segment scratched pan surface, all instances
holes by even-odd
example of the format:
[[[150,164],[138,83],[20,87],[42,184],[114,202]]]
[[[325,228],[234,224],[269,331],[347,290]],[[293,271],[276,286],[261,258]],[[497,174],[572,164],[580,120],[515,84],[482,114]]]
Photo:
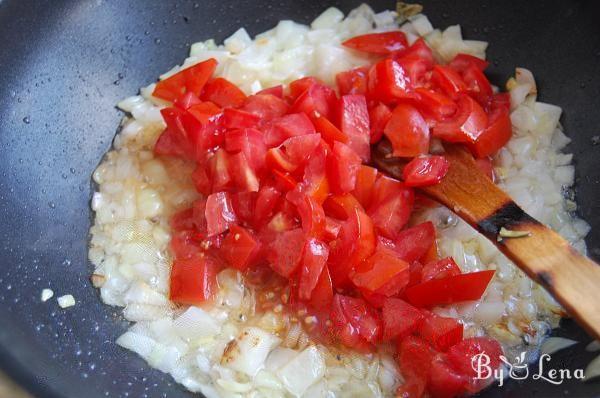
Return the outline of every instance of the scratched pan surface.
[[[325,1],[212,1],[83,0],[79,1],[1,0],[0,11],[0,367],[39,397],[190,397],[166,375],[148,368],[140,358],[112,344],[127,326],[116,309],[102,305],[87,279],[91,269],[86,257],[87,233],[91,218],[88,206],[91,195],[90,174],[109,147],[121,115],[113,108],[116,101],[130,95],[184,58],[192,42],[213,37],[220,41],[242,25],[254,34],[274,25],[280,18],[310,22],[325,6]],[[588,240],[592,256],[600,255],[600,218],[597,213],[600,198],[598,148],[592,145],[592,137],[600,133],[600,44],[600,30],[597,23],[598,6],[582,1],[463,1],[458,2],[438,1],[425,2],[427,14],[438,28],[461,22],[467,38],[489,40],[490,75],[497,84],[504,81],[516,65],[531,68],[538,79],[542,100],[564,107],[563,123],[573,139],[571,146],[577,165],[579,211],[594,226]],[[483,392],[485,397],[562,396],[590,397],[600,394],[600,383],[568,382],[558,386],[532,379]],[[550,367],[583,368],[594,356],[582,349],[590,339],[570,321],[554,332],[583,342],[568,350],[555,355]],[[43,304],[38,300],[41,289],[49,286],[58,294],[72,293],[79,303],[68,310],[59,310],[54,301]],[[359,0],[331,2],[346,11],[359,4]],[[374,9],[394,8],[394,1],[371,1]]]

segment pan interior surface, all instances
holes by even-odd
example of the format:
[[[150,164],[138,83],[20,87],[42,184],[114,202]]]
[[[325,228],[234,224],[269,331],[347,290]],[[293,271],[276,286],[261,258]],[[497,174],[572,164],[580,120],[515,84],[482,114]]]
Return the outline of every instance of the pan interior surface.
[[[308,23],[326,7],[322,2],[266,1],[177,1],[147,2],[142,0],[32,1],[5,0],[0,2],[0,37],[4,38],[0,54],[0,259],[3,268],[0,277],[0,366],[38,396],[58,397],[193,396],[164,374],[151,368],[139,357],[116,346],[113,341],[128,327],[120,315],[120,309],[103,305],[88,279],[92,269],[87,259],[88,233],[92,216],[88,205],[93,191],[89,176],[110,146],[121,116],[114,105],[184,59],[192,42],[213,38],[221,41],[243,25],[252,34],[264,31],[284,18]],[[600,219],[597,215],[600,173],[596,163],[600,130],[600,81],[595,77],[600,69],[600,28],[596,20],[599,6],[586,1],[502,2],[468,0],[456,4],[440,1],[425,2],[425,12],[437,27],[460,23],[467,38],[489,40],[490,77],[500,86],[518,65],[532,70],[538,80],[541,100],[564,107],[563,125],[573,141],[570,149],[576,156],[579,214],[593,226],[587,242],[591,256],[600,259]],[[528,394],[534,396],[594,396],[599,390],[598,383],[567,380],[559,386],[530,379],[483,392],[482,396],[499,397]],[[557,353],[545,368],[583,368],[595,355],[583,349],[590,339],[571,321],[553,333],[582,342],[567,351]],[[76,307],[60,310],[54,299],[42,304],[40,297],[42,288],[52,288],[57,296],[71,293],[77,301]],[[337,1],[330,3],[346,12],[359,5],[361,1]],[[376,11],[395,7],[395,1],[369,1]]]

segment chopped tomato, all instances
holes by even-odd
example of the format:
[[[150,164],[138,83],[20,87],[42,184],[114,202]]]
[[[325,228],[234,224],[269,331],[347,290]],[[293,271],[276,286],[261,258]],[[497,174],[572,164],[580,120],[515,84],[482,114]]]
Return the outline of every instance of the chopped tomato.
[[[356,198],[352,194],[346,193],[348,194],[337,195],[333,195],[329,196],[323,204],[325,210],[327,214],[332,216],[336,218],[344,220],[353,215],[356,209],[364,210],[363,208]]]
[[[293,113],[274,120],[271,127],[265,134],[265,141],[268,146],[277,146],[284,142],[288,138],[301,135],[314,134],[315,130],[314,126],[308,117],[305,113]]]
[[[240,191],[257,192],[260,187],[258,178],[250,165],[243,151],[231,156],[230,155],[228,165],[230,174],[236,186]]]
[[[236,222],[236,218],[231,201],[230,195],[226,192],[216,192],[207,197],[205,214],[207,225],[207,233],[209,237],[227,231],[231,225]]]
[[[397,181],[385,176],[380,176],[376,182],[374,188],[374,198],[371,205],[368,210],[368,214],[372,219],[379,233],[383,236],[391,239],[395,238],[408,221],[412,210],[414,199],[414,194],[412,189]],[[393,180],[393,183],[388,182]]]
[[[281,197],[281,192],[274,187],[265,185],[263,185],[260,189],[257,195],[252,217],[254,225],[259,226],[263,225],[270,217],[280,201]]]
[[[338,112],[339,121],[338,125],[344,135],[348,137],[347,145],[365,162],[370,159],[370,140],[369,117],[366,100],[363,95],[345,95],[340,98]]]
[[[179,109],[186,110],[195,105],[201,104],[202,102],[197,95],[190,91],[188,91],[182,96],[178,97],[173,101],[173,105]]]
[[[437,352],[430,344],[421,338],[416,336],[409,336],[399,341],[398,350],[398,361],[401,373],[406,382],[397,390],[397,397],[405,398],[422,397],[425,392],[431,369],[431,364]]]
[[[368,68],[364,67],[359,67],[347,71],[341,72],[336,75],[336,81],[339,93],[342,95],[351,94],[360,94],[365,95],[367,91],[367,84]]]
[[[502,109],[498,109],[490,114],[488,126],[477,136],[474,142],[469,147],[474,155],[475,156],[480,158],[493,155],[509,141],[512,135],[512,126],[509,114]]]
[[[163,99],[171,102],[187,92],[191,92],[197,96],[200,96],[203,88],[212,75],[217,65],[217,61],[211,58],[183,70],[165,79],[158,82],[152,94],[155,97]]]
[[[325,231],[326,222],[324,209],[312,196],[305,195],[296,203],[298,212],[300,216],[303,230],[306,236],[311,237],[321,238]]]
[[[435,240],[435,228],[432,222],[428,221],[417,225],[399,232],[394,242],[394,248],[400,257],[406,261],[412,263],[420,259],[429,249]]]
[[[237,129],[248,128],[256,126],[260,120],[260,116],[256,115],[255,114],[237,109],[230,108],[226,108],[223,113],[222,124],[225,128],[233,129]]]
[[[458,108],[455,102],[445,95],[429,89],[420,87],[415,89],[415,92],[417,96],[416,102],[418,107],[423,113],[432,117],[436,120],[441,121],[455,114]]]
[[[329,307],[333,299],[333,290],[331,277],[327,266],[324,266],[316,285],[311,293],[310,302],[309,302],[312,307],[319,309],[321,309]]]
[[[370,142],[372,144],[379,142],[383,135],[385,127],[389,121],[392,116],[392,112],[390,111],[389,107],[382,103],[378,103],[375,107],[373,107],[369,110],[370,128],[371,135]]]
[[[446,359],[445,354],[439,354],[435,356],[430,365],[431,368],[429,374],[428,384],[427,384],[429,393],[436,397],[445,398],[450,398],[464,395],[466,391],[468,381],[466,377],[453,369]]]
[[[333,332],[340,342],[351,349],[365,344],[363,342],[374,343],[380,338],[381,330],[381,321],[375,311],[371,310],[364,300],[338,294],[334,294],[330,316],[333,326]]]
[[[439,183],[446,174],[450,166],[449,163],[444,156],[438,155],[427,155],[413,158],[403,169],[403,179],[406,185],[412,187],[420,187],[432,185]]]
[[[292,172],[297,169],[297,164],[294,163],[281,148],[277,147],[268,150],[266,154],[266,164],[271,170],[275,171],[279,170],[285,172]]]
[[[239,270],[243,271],[250,267],[255,259],[257,254],[259,251],[259,242],[249,231],[236,225],[232,225],[229,232],[225,238],[220,249],[221,255],[228,264]]]
[[[463,326],[457,319],[442,317],[431,313],[421,322],[418,328],[417,333],[439,351],[446,351],[448,348],[462,340],[463,332]]]
[[[360,157],[348,146],[340,142],[335,142],[331,153],[328,158],[327,168],[331,191],[337,194],[342,194],[350,192],[355,188],[357,176],[361,163]]]
[[[364,165],[360,165],[356,177],[356,182],[354,190],[351,192],[358,201],[362,206],[363,208],[367,208],[370,206],[372,198],[374,191],[374,186],[378,175],[378,171],[374,168],[369,166]]]
[[[250,165],[255,172],[259,172],[264,167],[267,149],[264,141],[263,134],[259,130],[252,128],[246,128],[242,129],[238,129],[228,130],[225,134],[225,148],[229,153],[243,152]]]
[[[356,50],[373,54],[377,54],[384,55],[401,51],[408,47],[408,43],[405,34],[400,31],[389,31],[391,32],[375,33],[357,36],[343,42],[342,44],[347,47]]]
[[[284,100],[276,96],[269,94],[256,94],[248,97],[243,105],[240,109],[258,116],[265,121],[268,121],[276,118],[281,117],[287,113],[289,106]]]
[[[302,257],[305,239],[304,232],[300,229],[292,229],[294,230],[285,231],[276,236],[275,240],[271,242],[267,258],[272,269],[283,277],[289,277],[295,272],[299,265]]]
[[[337,238],[342,225],[342,221],[328,216],[326,216],[326,221],[324,234],[324,238],[327,242],[333,240]]]
[[[212,180],[212,192],[222,191],[228,189],[232,180],[230,173],[229,162],[230,157],[225,150],[219,149],[208,161],[207,166],[209,175]]]
[[[248,226],[252,222],[258,194],[257,192],[247,191],[241,191],[235,192],[231,194],[232,198],[232,204],[233,210],[236,215],[238,225]]]
[[[491,85],[487,78],[484,74],[477,66],[469,65],[462,74],[463,79],[467,86],[467,92],[483,106],[487,105],[491,99],[493,92]]]
[[[317,285],[326,265],[329,252],[328,245],[314,238],[310,238],[306,242],[300,270],[300,275],[298,291],[299,298],[306,301],[311,299],[313,292]]]
[[[393,111],[390,119],[384,128],[384,133],[391,143],[393,150],[393,156],[402,157],[411,157],[423,154],[428,153],[429,149],[429,127],[418,110],[412,106],[407,104],[399,104]]]
[[[489,270],[451,276],[440,279],[435,279],[407,288],[405,292],[409,302],[419,307],[429,307],[437,305],[449,304],[466,301],[477,300],[481,298],[494,274],[494,270]]]
[[[170,251],[174,254],[175,258],[181,259],[185,259],[195,257],[201,255],[202,251],[197,242],[193,239],[194,233],[192,230],[183,230],[174,234],[171,239],[170,244]]]
[[[472,366],[472,362],[476,355],[485,353],[489,357],[490,361],[489,365],[491,369],[496,369],[500,367],[502,363],[500,357],[503,353],[500,345],[496,340],[486,337],[475,337],[465,339],[449,348],[447,355],[447,360],[457,371],[470,377],[477,377],[476,371]]]
[[[322,138],[329,146],[333,146],[336,141],[346,144],[348,143],[348,137],[339,130],[330,120],[316,112],[314,112],[311,118],[316,131],[320,134]]]
[[[193,215],[193,208],[189,208],[178,212],[171,217],[169,224],[172,229],[176,231],[187,230],[191,230],[194,228]]]
[[[424,317],[423,313],[416,308],[402,300],[397,298],[386,298],[384,301],[382,310],[383,330],[383,340],[386,341],[398,338],[403,338],[414,332]]]
[[[467,86],[460,75],[460,74],[447,66],[437,65],[433,67],[431,79],[433,84],[439,88],[452,98],[456,98],[458,94],[467,91]]]
[[[239,107],[243,105],[247,97],[238,87],[229,81],[223,78],[217,78],[206,83],[206,84],[202,93],[201,98],[206,101],[210,101],[222,107]]]
[[[461,274],[461,270],[451,257],[446,258],[442,259],[425,264],[422,270],[422,277],[421,281],[426,282],[433,279],[440,279],[452,276]]]
[[[201,193],[206,196],[211,193],[211,185],[212,183],[209,177],[207,172],[207,168],[203,165],[198,165],[193,172],[191,177],[197,192]]]
[[[275,96],[279,98],[283,98],[283,85],[279,84],[279,85],[274,86],[261,90],[256,93],[258,95],[263,95],[267,94]]]
[[[447,121],[437,123],[432,130],[432,135],[445,141],[463,143],[474,143],[487,126],[488,118],[482,107],[473,99],[467,95],[460,95],[458,98],[458,109],[455,115]]]
[[[433,67],[434,61],[434,57],[432,51],[423,38],[419,38],[411,45],[404,51],[397,54],[397,58],[401,59],[418,59],[423,60],[427,64],[428,68]]]
[[[291,162],[297,165],[304,164],[308,159],[307,154],[313,153],[321,141],[321,138],[319,134],[307,134],[305,135],[295,136],[288,139],[281,144],[285,149],[286,154]]]
[[[294,101],[297,98],[309,88],[313,85],[318,84],[324,84],[320,80],[314,77],[304,77],[293,81],[289,84],[290,96]]]
[[[461,73],[465,71],[469,66],[474,66],[481,71],[483,71],[489,66],[489,62],[483,59],[467,54],[459,53],[451,60],[448,66],[456,71],[456,72]]]
[[[328,118],[332,116],[332,113],[336,103],[337,99],[335,92],[330,88],[322,84],[314,83],[301,94],[297,98],[292,106],[290,112],[295,113],[303,112],[307,115],[311,115],[315,112]]]
[[[198,305],[213,298],[216,292],[217,286],[216,276],[218,271],[218,267],[213,259],[207,256],[198,256],[187,259],[175,259],[171,268],[169,298],[174,302],[187,305]]]
[[[298,183],[289,173],[274,169],[271,170],[273,175],[276,185],[280,190],[285,192],[290,191],[295,189]]]
[[[371,100],[378,101],[388,104],[395,102],[399,99],[411,97],[410,93],[412,88],[408,73],[398,62],[392,59],[385,59],[373,65],[369,71],[368,80],[368,90],[367,95]]]
[[[409,264],[399,258],[395,252],[383,246],[379,245],[374,254],[369,257],[356,266],[355,272],[351,277],[352,282],[359,288],[378,293],[387,296],[391,296],[395,295],[407,285],[409,280]]]

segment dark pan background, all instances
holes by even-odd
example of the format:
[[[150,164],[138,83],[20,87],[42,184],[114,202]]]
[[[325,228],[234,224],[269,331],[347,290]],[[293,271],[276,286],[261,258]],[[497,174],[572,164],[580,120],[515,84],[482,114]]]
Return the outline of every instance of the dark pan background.
[[[0,367],[39,397],[191,397],[166,375],[148,368],[142,359],[112,343],[127,327],[118,310],[102,304],[87,278],[92,269],[87,259],[87,233],[91,220],[89,206],[92,190],[89,176],[110,146],[121,116],[114,105],[184,59],[191,43],[213,37],[220,41],[244,25],[252,35],[271,27],[281,18],[309,22],[327,7],[323,1],[216,1],[84,0],[78,1],[0,0]],[[564,107],[563,123],[574,141],[570,148],[576,156],[580,213],[594,226],[588,240],[591,256],[600,257],[600,186],[599,147],[592,145],[592,137],[600,134],[600,40],[599,7],[591,1],[425,1],[426,13],[437,27],[460,23],[467,38],[489,40],[490,75],[496,84],[502,84],[518,65],[530,68],[538,79],[541,100]],[[600,382],[566,381],[562,386],[531,380],[484,392],[485,397],[557,396],[590,397],[600,395]],[[567,322],[557,333],[583,342],[554,356],[553,367],[583,367],[595,356],[582,349],[589,340],[572,322]],[[51,287],[57,295],[72,293],[78,305],[61,311],[54,300],[41,304],[39,294],[44,287]],[[346,11],[360,4],[359,0],[330,2]],[[395,7],[394,1],[371,1],[376,10]]]

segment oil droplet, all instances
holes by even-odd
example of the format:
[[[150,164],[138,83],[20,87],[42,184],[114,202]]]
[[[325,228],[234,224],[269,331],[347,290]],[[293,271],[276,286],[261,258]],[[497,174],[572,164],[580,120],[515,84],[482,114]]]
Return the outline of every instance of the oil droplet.
[[[54,209],[56,206],[54,202],[49,202],[48,205],[50,208]]]
[[[71,174],[75,174],[76,171],[74,167],[73,169],[71,166],[70,170]]]
[[[157,38],[154,40],[155,44],[160,44],[161,42],[162,41],[158,38]]]
[[[30,118],[27,116],[22,119],[25,124],[30,124]]]

